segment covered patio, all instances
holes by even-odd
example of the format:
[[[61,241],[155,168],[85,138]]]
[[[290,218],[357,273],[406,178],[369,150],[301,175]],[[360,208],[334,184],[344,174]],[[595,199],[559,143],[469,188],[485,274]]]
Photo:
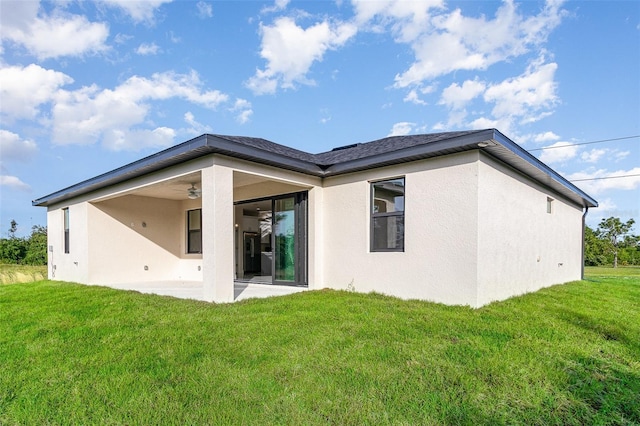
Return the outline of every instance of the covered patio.
[[[88,231],[91,249],[86,264],[91,263],[88,282],[109,287],[205,301],[230,302],[257,297],[267,297],[295,293],[307,287],[307,229],[306,194],[313,185],[307,182],[292,181],[287,173],[239,163],[228,164],[218,157],[218,165],[202,159],[139,180],[124,189],[93,198],[88,203],[89,215],[94,226]],[[299,199],[303,201],[304,210],[295,210]],[[268,227],[263,226],[266,221],[274,221]],[[283,264],[281,258],[293,261]]]

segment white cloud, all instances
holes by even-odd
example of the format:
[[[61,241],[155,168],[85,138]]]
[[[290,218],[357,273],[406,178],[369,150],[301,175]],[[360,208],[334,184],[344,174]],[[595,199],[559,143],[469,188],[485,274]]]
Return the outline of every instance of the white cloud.
[[[356,21],[362,26],[370,25],[370,31],[379,32],[384,32],[386,27],[390,27],[398,42],[411,42],[427,31],[431,28],[430,19],[433,9],[442,9],[444,6],[444,0],[415,1],[397,0],[379,0],[375,1],[365,0],[352,0],[353,5],[356,13]]]
[[[553,132],[549,131],[542,133],[533,136],[533,139],[535,142],[542,143],[560,140],[560,136],[559,136]]]
[[[617,205],[610,198],[606,198],[604,199],[598,200],[598,211],[599,213],[603,213],[607,211],[612,211],[617,210]]]
[[[467,123],[462,122],[459,111],[467,111],[461,109],[473,95],[478,96],[482,90],[482,82],[473,80],[466,91],[464,82],[461,87],[454,83],[443,91],[440,103],[447,104],[452,108],[449,119],[449,126],[468,127],[474,129],[497,128],[507,135],[517,136],[516,125],[535,122],[550,114],[550,110],[559,102],[556,92],[557,86],[554,80],[555,71],[558,66],[554,63],[545,63],[543,55],[532,62],[522,74],[516,77],[508,78],[501,82],[488,84],[482,98],[485,103],[493,103],[494,105],[489,116],[480,116]],[[550,141],[560,139],[552,131],[537,135],[525,135],[519,139],[523,142],[533,139],[537,141]],[[552,160],[556,160],[556,154],[546,156]]]
[[[10,120],[23,118],[30,119],[36,118],[40,111],[39,107],[43,104],[51,101],[58,89],[62,86],[73,82],[72,78],[63,73],[42,68],[38,65],[32,64],[26,67],[12,66],[0,68],[0,97],[2,101],[1,115]]]
[[[30,22],[37,18],[39,7],[39,1],[13,1],[11,2],[3,2],[2,12],[0,15],[0,25],[4,32],[10,29],[13,30],[17,29],[24,30],[28,29]]]
[[[171,0],[100,0],[100,2],[112,7],[118,8],[126,14],[135,22],[145,22],[149,24],[153,24],[155,12],[162,4],[171,2]]]
[[[392,129],[391,132],[386,136],[399,136],[406,135],[410,134],[412,130],[415,125],[415,123],[409,122],[399,122],[394,124]]]
[[[198,16],[203,19],[210,18],[213,16],[213,8],[211,3],[208,3],[204,1],[198,1],[196,5],[196,6],[198,10]]]
[[[535,121],[540,118],[540,112],[553,107],[558,101],[556,93],[557,85],[553,79],[558,65],[554,63],[543,63],[544,58],[540,58],[528,66],[527,70],[521,75],[490,86],[484,94],[485,101],[495,104],[491,114],[495,117],[516,117],[530,121]]]
[[[544,46],[550,33],[559,25],[566,14],[561,0],[548,0],[539,12],[527,13],[512,0],[504,0],[493,16],[465,16],[460,9],[448,10],[444,1],[352,0],[359,29],[382,33],[390,30],[396,42],[410,45],[415,59],[408,68],[396,75],[394,87],[408,89],[403,101],[421,105],[428,102],[418,94],[437,85],[439,77],[459,71],[485,70],[494,64],[525,55],[537,55],[523,74],[493,83],[477,79],[453,83],[443,90],[438,103],[450,109],[448,120],[436,124],[438,128],[466,127],[481,128],[499,125],[503,131],[513,130],[515,126],[536,122],[550,115],[559,101],[555,76],[557,64],[546,60]],[[473,108],[474,119],[467,123],[466,105],[479,98],[493,109],[489,115],[482,117],[483,108]]]
[[[630,151],[621,151],[621,152],[616,150],[615,154],[614,152],[614,157],[615,161],[620,161],[629,156],[630,155]]]
[[[160,47],[154,43],[143,43],[136,49],[136,53],[139,55],[146,56],[151,55],[155,55],[160,52]]]
[[[145,146],[164,146],[171,143],[172,130],[162,127],[150,131],[144,130],[137,130],[133,127],[145,124],[151,107],[147,102],[179,98],[212,109],[228,100],[228,96],[216,90],[204,91],[197,73],[181,74],[168,72],[154,74],[149,78],[133,76],[115,89],[101,89],[95,85],[83,87],[74,91],[59,91],[56,97],[56,102],[52,110],[53,142],[57,144],[91,144],[101,140],[109,149],[139,149]]]
[[[130,40],[134,38],[132,35],[119,33],[114,37],[114,42],[117,44],[124,44],[128,42]]]
[[[409,21],[415,24],[410,31],[403,31],[399,41],[410,43],[415,55],[415,62],[404,72],[395,77],[395,86],[400,88],[412,85],[419,85],[434,78],[459,70],[484,70],[495,63],[524,54],[545,41],[550,33],[560,22],[564,14],[559,1],[548,1],[543,9],[537,16],[525,17],[519,13],[512,0],[506,0],[496,12],[494,19],[488,20],[483,16],[476,18],[463,16],[460,9],[436,15],[427,19],[427,12],[411,15]],[[383,9],[359,15],[366,17],[372,14],[381,14],[397,26],[399,18]],[[376,9],[375,5],[367,5],[366,9]]]
[[[507,117],[495,118],[495,119],[484,117],[480,117],[466,124],[465,123],[465,127],[470,128],[474,130],[489,129],[493,128],[498,129],[504,134],[509,135],[513,138],[518,134],[513,127],[513,123],[511,119]]]
[[[240,124],[244,124],[249,121],[250,118],[253,113],[252,106],[250,102],[244,99],[237,98],[234,104],[230,109],[230,111],[238,113],[236,119]]]
[[[268,13],[280,11],[286,9],[287,6],[290,2],[290,0],[275,0],[273,6],[265,7],[260,12],[264,14]]]
[[[570,142],[562,142],[557,142],[549,146],[542,149],[540,156],[540,160],[545,163],[549,164],[563,162],[573,159],[577,155],[579,147],[574,145]]]
[[[482,82],[477,80],[467,80],[461,86],[456,83],[451,84],[451,85],[443,90],[439,103],[447,106],[452,109],[462,109],[472,100],[484,92],[486,85]]]
[[[209,126],[201,123],[195,120],[195,116],[189,111],[184,114],[184,119],[186,123],[190,125],[190,128],[185,131],[188,133],[194,135],[199,135],[207,133],[212,133],[213,129]]]
[[[36,143],[30,140],[24,140],[17,134],[0,128],[0,154],[1,152],[0,160],[5,161],[9,160],[26,161],[30,160],[37,152],[37,147]]]
[[[319,121],[321,124],[325,124],[332,120],[331,111],[327,108],[322,108],[321,110],[320,108],[320,113],[321,117]]]
[[[260,55],[268,62],[264,70],[258,69],[253,77],[246,81],[245,85],[256,94],[274,93],[278,88],[295,88],[296,84],[304,84],[311,85],[315,84],[313,80],[308,78],[307,74],[314,62],[321,61],[327,50],[333,50],[345,44],[356,32],[356,27],[347,23],[332,23],[326,20],[311,26],[305,29],[297,25],[293,19],[288,17],[281,17],[276,20],[272,26],[261,25],[260,29],[262,38]]]
[[[132,150],[136,151],[147,147],[154,148],[167,147],[173,143],[176,133],[173,129],[165,127],[160,127],[153,129],[111,129],[105,133],[103,143],[110,149],[115,151],[128,150]]]
[[[581,159],[586,162],[595,163],[599,161],[609,150],[605,148],[604,149],[598,148],[591,150],[587,152],[583,152],[581,156]]]
[[[611,190],[634,190],[640,188],[640,167],[635,167],[628,170],[621,170],[610,172],[605,169],[592,169],[571,174],[567,178],[589,194],[596,195]]]
[[[27,192],[31,190],[30,186],[19,179],[18,177],[9,175],[0,175],[0,186],[22,191]]]
[[[408,93],[403,100],[405,102],[409,102],[413,103],[417,105],[428,105],[426,104],[428,103],[421,99],[420,98],[418,94],[416,89],[412,89]]]
[[[105,42],[110,31],[106,23],[89,22],[85,16],[66,14],[57,9],[51,16],[38,16],[39,3],[30,1],[16,2],[10,2],[11,7],[3,6],[1,19],[2,29],[0,36],[3,41],[7,40],[22,46],[31,54],[41,60],[66,56],[81,56],[101,52],[107,49]]]

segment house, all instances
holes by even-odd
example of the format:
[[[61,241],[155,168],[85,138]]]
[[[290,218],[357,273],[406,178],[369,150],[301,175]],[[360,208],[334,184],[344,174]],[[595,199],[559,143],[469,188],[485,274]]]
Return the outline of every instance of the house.
[[[418,299],[476,307],[555,284],[581,279],[582,269],[584,217],[596,201],[495,129],[391,137],[341,147],[319,154],[311,154],[257,138],[206,134],[33,201],[33,205],[46,207],[49,235],[49,275],[51,279],[106,285],[168,281],[201,286],[205,300],[219,302],[234,301],[234,283],[246,281],[320,289],[329,288],[381,293],[408,299]]]

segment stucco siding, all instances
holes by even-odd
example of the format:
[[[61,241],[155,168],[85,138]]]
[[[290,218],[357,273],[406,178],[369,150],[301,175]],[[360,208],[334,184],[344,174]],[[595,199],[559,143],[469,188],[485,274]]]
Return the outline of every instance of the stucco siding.
[[[129,195],[89,205],[89,216],[92,226],[89,232],[89,253],[91,265],[90,282],[100,284],[140,281],[171,280],[183,280],[188,281],[202,279],[202,272],[197,270],[201,263],[201,255],[185,255],[185,215],[188,208],[182,201],[167,200],[155,198]]]
[[[464,153],[327,179],[323,192],[324,208],[324,282],[327,287],[339,289],[354,289],[361,292],[373,291],[409,299],[422,299],[451,304],[476,305],[477,207],[477,153]],[[370,223],[370,181],[405,176],[405,252],[371,252],[369,247]]]
[[[483,155],[479,164],[478,249],[478,301],[480,305],[537,290],[543,287],[580,279],[582,258],[581,247],[582,242],[581,208],[576,206],[537,184]],[[547,198],[551,198],[551,213],[547,213]]]
[[[48,245],[53,250],[48,253],[49,273],[49,279],[84,283],[88,283],[89,267],[87,231],[88,227],[87,206],[86,202],[81,202],[49,208],[47,215],[48,235]],[[64,208],[69,208],[69,253],[65,253],[64,246]]]

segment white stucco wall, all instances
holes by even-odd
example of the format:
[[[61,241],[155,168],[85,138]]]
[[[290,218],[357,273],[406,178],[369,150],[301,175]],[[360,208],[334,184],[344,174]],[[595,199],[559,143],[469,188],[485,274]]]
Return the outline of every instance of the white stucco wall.
[[[48,275],[50,279],[83,283],[88,283],[89,271],[89,264],[87,231],[88,227],[87,216],[87,205],[84,201],[57,206],[53,206],[48,209],[47,217],[48,235],[48,245],[52,251],[48,251]],[[64,253],[64,217],[63,208],[69,208],[69,219],[70,223],[69,238],[69,253]]]
[[[582,209],[487,157],[483,155],[479,164],[478,247],[478,304],[482,304],[537,290],[543,287],[580,279],[582,258]],[[553,198],[551,214],[547,213],[547,197]]]
[[[326,179],[323,191],[324,286],[332,288],[346,289],[351,287],[360,292],[378,292],[408,299],[413,298],[452,304],[476,305],[477,249],[477,153],[465,153]],[[405,176],[405,252],[370,252],[369,242],[370,228],[370,181]]]
[[[89,253],[91,266],[89,278],[90,283],[103,284],[142,281],[174,280],[190,281],[202,279],[201,264],[201,255],[185,255],[185,215],[188,208],[200,208],[199,203],[191,203],[185,206],[185,202],[155,198],[129,195],[89,205],[89,219],[92,225],[89,231]]]
[[[210,300],[229,301],[233,300],[234,256],[237,244],[234,224],[242,220],[233,202],[299,191],[308,190],[308,280],[310,289],[330,288],[383,293],[407,299],[421,299],[450,304],[477,306],[554,284],[579,279],[581,268],[581,209],[477,151],[463,153],[328,178],[323,181],[319,178],[222,156],[209,156],[89,194],[66,204],[51,206],[48,213],[49,243],[54,249],[49,254],[49,274],[52,279],[101,284],[161,280],[202,280],[205,284],[205,293]],[[405,252],[370,252],[370,181],[405,177]],[[197,200],[179,201],[132,195],[133,190],[194,171],[201,174],[202,198]],[[185,211],[199,207],[203,209],[203,255],[185,254]],[[70,208],[70,254],[63,254],[63,207]],[[546,212],[546,197],[554,198],[552,214]]]

